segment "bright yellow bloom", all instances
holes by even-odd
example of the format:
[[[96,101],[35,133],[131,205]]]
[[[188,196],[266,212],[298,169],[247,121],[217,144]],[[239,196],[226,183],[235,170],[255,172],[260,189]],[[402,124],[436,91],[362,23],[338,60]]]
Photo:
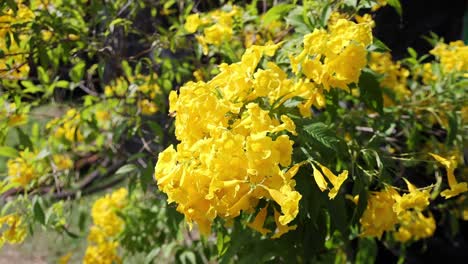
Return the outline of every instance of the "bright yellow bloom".
[[[107,264],[122,263],[121,259],[118,255],[117,249],[119,245],[118,242],[105,242],[99,244],[87,247],[84,258],[83,259],[83,263],[88,264]]]
[[[284,225],[280,222],[280,213],[275,210],[274,209],[274,214],[275,222],[277,226],[277,230],[275,233],[271,238],[274,239],[281,237],[283,235],[288,232],[297,228],[297,225],[290,226]]]
[[[320,167],[323,172],[329,181],[332,183],[333,187],[330,191],[329,193],[329,197],[330,199],[334,199],[338,193],[339,189],[348,176],[348,171],[344,170],[341,174],[337,176],[326,167],[320,164],[319,165]],[[328,190],[328,184],[325,179],[322,173],[313,165],[312,164],[313,170],[313,176],[315,181],[322,192],[326,190]]]
[[[84,138],[79,128],[81,121],[81,116],[76,109],[72,108],[71,107],[61,119],[57,118],[52,120],[47,124],[47,128],[51,128],[59,124],[61,124],[55,128],[54,137],[60,139],[65,139],[70,142],[83,142]]]
[[[322,29],[316,29],[311,33],[304,36],[304,47],[302,52],[296,57],[290,55],[290,59],[293,72],[297,73],[301,65],[303,73],[311,80],[328,90],[332,87],[348,90],[349,84],[358,82],[361,70],[367,63],[367,55],[366,48],[372,41],[372,35],[371,33],[372,23],[368,21],[364,21],[358,24],[344,19],[339,19],[329,25],[329,31]]]
[[[268,205],[266,206],[260,210],[255,218],[252,222],[248,224],[249,227],[259,232],[263,235],[267,235],[266,234],[271,232],[272,231],[263,227],[267,216],[268,210],[267,212]]]
[[[91,214],[94,224],[91,228],[88,237],[88,246],[83,261],[85,263],[101,263],[103,264],[120,263],[122,259],[118,256],[117,251],[119,244],[115,239],[122,231],[124,227],[124,221],[117,215],[116,211],[124,208],[127,204],[127,200],[128,190],[121,188],[98,199],[94,204],[92,208]]]
[[[26,236],[26,229],[22,221],[22,217],[16,214],[9,214],[0,218],[0,249],[5,243],[16,244],[22,243]]]
[[[432,215],[427,217],[422,213],[418,211],[404,211],[403,215],[399,216],[399,222],[400,226],[394,234],[395,239],[401,242],[406,242],[410,240],[417,240],[428,237],[432,236],[434,232],[436,227],[435,220]]]
[[[53,160],[54,163],[58,170],[66,170],[72,168],[74,164],[73,163],[69,156],[57,154],[52,156]]]
[[[434,55],[439,59],[442,66],[443,72],[447,74],[454,71],[459,72],[464,72],[468,71],[468,47],[463,43],[460,39],[459,41],[455,41],[448,44],[442,43],[437,44],[434,49],[429,52]]]
[[[9,127],[13,127],[24,124],[27,122],[28,118],[28,116],[24,114],[14,114],[9,117],[7,124]]]
[[[138,101],[138,105],[141,110],[142,114],[147,115],[151,115],[155,113],[159,110],[156,104],[153,102],[147,99],[143,99],[143,100]]]
[[[430,195],[429,190],[425,190],[421,191],[419,190],[407,180],[404,179],[408,187],[409,193],[405,194],[402,196],[398,195],[394,196],[396,202],[393,208],[396,213],[399,214],[409,209],[416,209],[421,211],[425,209],[429,205],[429,201]]]
[[[30,183],[34,180],[40,177],[42,173],[46,171],[46,169],[43,165],[41,161],[35,161],[36,153],[27,151],[19,152],[20,156],[16,158],[8,160],[7,165],[9,180],[11,183],[16,184],[26,189]]]
[[[102,231],[105,236],[114,237],[123,230],[124,224],[123,220],[116,214],[116,210],[122,209],[126,204],[127,189],[122,188],[109,195],[107,195],[97,200],[94,204],[91,213],[93,220],[94,224]]]
[[[384,75],[383,79],[379,82],[381,87],[390,89],[394,92],[397,99],[402,100],[406,99],[411,93],[407,86],[407,79],[409,75],[409,71],[401,66],[401,62],[393,62],[390,52],[385,53],[371,52],[370,57],[369,67],[376,72]],[[388,96],[384,96],[384,101],[385,105],[389,105],[393,103]]]
[[[184,23],[184,27],[188,33],[192,33],[196,32],[198,28],[202,23],[201,19],[200,21],[199,13],[195,13],[188,16],[185,25]]]
[[[177,210],[183,214],[190,227],[194,221],[202,234],[210,234],[211,224],[217,216],[229,221],[244,212],[252,213],[261,199],[274,202],[281,206],[281,215],[277,216],[282,226],[294,220],[298,213],[301,196],[294,188],[295,183],[293,178],[298,169],[297,166],[287,170],[291,166],[292,148],[293,143],[288,134],[296,134],[294,121],[286,115],[273,116],[256,102],[251,102],[260,97],[273,98],[288,93],[287,89],[294,86],[287,83],[285,74],[278,70],[276,65],[270,64],[268,70],[257,70],[258,64],[263,56],[273,56],[279,45],[269,44],[265,46],[252,46],[245,52],[240,62],[229,65],[224,64],[220,65],[220,73],[208,82],[190,82],[181,87],[179,95],[173,91],[169,96],[170,112],[175,115],[176,137],[181,143],[175,148],[171,146],[161,153],[155,168],[155,178],[160,189],[168,195],[168,202],[177,202]],[[264,84],[269,84],[262,74],[268,74],[277,78],[278,83],[271,83],[271,90],[265,90]],[[260,223],[267,212],[265,208],[257,217],[252,225],[260,230]]]
[[[441,196],[446,198],[447,199],[468,191],[468,183],[464,182],[458,183],[455,177],[454,173],[456,166],[457,168],[457,163],[454,156],[450,157],[447,159],[440,156],[436,154],[430,153],[429,154],[446,168],[447,178],[448,178],[448,182],[450,189],[445,190],[441,192]]]
[[[199,13],[189,15],[186,22],[184,26],[185,30],[189,33],[193,33],[197,31],[200,27],[205,26],[203,30],[203,35],[196,35],[196,39],[202,47],[205,55],[208,53],[208,44],[212,45],[219,46],[232,38],[233,32],[233,17],[240,15],[240,9],[236,6],[232,6],[232,10],[228,12],[217,10],[204,14],[201,18]]]
[[[362,231],[361,236],[371,236],[380,238],[382,236],[383,232],[393,230],[394,226],[398,222],[397,215],[393,209],[395,202],[393,198],[396,192],[393,188],[387,188],[384,190],[379,192],[375,192],[371,194],[367,202],[367,207],[362,216],[360,220],[362,227]]]

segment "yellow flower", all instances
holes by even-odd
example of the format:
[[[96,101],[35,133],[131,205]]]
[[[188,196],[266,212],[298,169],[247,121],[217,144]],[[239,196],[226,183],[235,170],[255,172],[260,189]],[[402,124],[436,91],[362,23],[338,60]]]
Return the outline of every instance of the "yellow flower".
[[[390,53],[388,52],[385,53],[371,52],[370,57],[369,67],[376,72],[384,75],[380,82],[380,87],[390,89],[394,92],[397,99],[402,100],[406,99],[411,93],[407,86],[407,79],[409,75],[409,71],[401,66],[401,62],[394,62]],[[394,102],[389,101],[388,95],[384,99],[385,105],[389,105]]]
[[[273,236],[270,238],[275,239],[280,237],[283,235],[288,232],[297,228],[297,225],[289,226],[282,224],[280,220],[280,213],[276,211],[276,209],[275,208],[274,213],[275,222],[277,226],[277,230]]]
[[[255,218],[252,222],[248,224],[249,227],[259,232],[263,235],[267,235],[266,234],[271,232],[272,231],[263,227],[267,216],[268,210],[267,212],[268,205],[261,209],[260,210]]]
[[[9,181],[14,184],[16,184],[26,189],[30,183],[34,180],[41,176],[42,169],[40,161],[35,161],[36,154],[32,152],[26,151],[19,152],[20,156],[13,159],[9,159],[7,162],[8,176],[9,174]]]
[[[45,30],[41,30],[41,35],[43,40],[47,42],[51,39],[53,35],[53,31]]]
[[[460,39],[459,41],[455,41],[448,44],[442,43],[437,44],[434,49],[431,50],[430,53],[436,56],[440,61],[444,73],[449,73],[454,71],[459,72],[464,72],[468,71],[468,47]]]
[[[59,264],[68,264],[73,254],[72,252],[68,252],[68,253],[60,257],[58,261]]]
[[[332,87],[347,90],[349,84],[358,82],[361,70],[367,64],[367,53],[366,48],[372,41],[372,35],[371,33],[372,23],[366,20],[359,24],[343,19],[338,19],[337,21],[330,24],[328,32],[323,29],[316,29],[311,33],[304,36],[303,45],[304,47],[301,53],[295,57],[290,55],[291,65],[294,73],[298,74],[299,66],[302,66],[302,70],[307,78],[323,86],[327,91]]]
[[[124,221],[116,214],[116,210],[122,209],[126,204],[127,189],[122,188],[109,195],[107,195],[97,200],[93,205],[91,213],[95,226],[99,228],[106,236],[110,237],[114,237],[123,230],[124,225]]]
[[[185,30],[189,33],[193,33],[197,31],[198,27],[202,24],[202,21],[201,21],[198,13],[196,13],[188,16],[187,17],[186,23],[184,25]]]
[[[9,214],[0,218],[0,249],[6,241],[11,244],[17,244],[22,243],[26,236],[26,229],[22,221],[22,217],[16,214]]]
[[[105,242],[103,243],[87,247],[83,261],[83,263],[88,264],[108,264],[121,263],[121,259],[117,253],[117,249],[119,244],[116,242]]]
[[[138,101],[138,105],[141,110],[142,114],[147,115],[151,115],[155,113],[159,110],[157,106],[154,102],[152,102],[147,99],[143,99],[143,100]]]
[[[339,190],[344,181],[347,179],[348,175],[348,171],[344,170],[341,174],[337,176],[326,167],[320,164],[318,164],[325,175],[330,182],[332,183],[333,187],[330,191],[329,193],[329,197],[330,199],[334,199],[338,193]],[[312,164],[313,170],[313,177],[319,188],[322,192],[328,189],[328,184],[325,179],[322,173],[313,165]]]
[[[409,193],[405,194],[402,196],[398,195],[394,197],[396,201],[393,208],[396,213],[399,214],[409,209],[416,209],[421,211],[425,209],[429,205],[429,201],[430,195],[429,190],[425,190],[421,191],[419,190],[407,180],[404,179],[408,187]]]
[[[468,191],[468,183],[464,182],[458,183],[455,177],[454,172],[455,168],[457,167],[457,163],[455,159],[453,156],[448,159],[442,157],[438,155],[433,153],[428,153],[446,168],[448,182],[450,189],[445,190],[441,192],[441,196],[446,198],[447,199]]]
[[[395,203],[393,196],[395,195],[396,191],[391,188],[387,188],[384,190],[379,192],[375,192],[371,194],[367,202],[367,207],[362,216],[360,220],[362,228],[361,236],[367,236],[376,237],[380,238],[385,231],[393,230],[394,226],[398,221],[397,214],[394,212],[393,207]]]
[[[168,203],[177,203],[177,210],[183,214],[190,227],[194,221],[202,234],[210,234],[212,221],[217,217],[230,221],[244,212],[253,213],[260,200],[272,200],[280,206],[282,215],[277,216],[282,226],[294,220],[298,213],[301,196],[294,188],[295,183],[293,179],[298,170],[297,163],[291,167],[292,148],[293,142],[288,134],[296,134],[294,121],[286,115],[275,116],[254,101],[260,96],[275,103],[278,99],[302,89],[301,93],[307,94],[311,91],[310,87],[294,86],[287,76],[277,65],[270,63],[267,70],[257,69],[259,63],[263,56],[273,56],[280,45],[270,43],[265,46],[251,46],[244,54],[238,63],[220,65],[220,73],[208,82],[189,82],[181,88],[179,94],[172,92],[169,96],[171,114],[175,116],[175,134],[180,143],[176,147],[170,146],[160,154],[155,169],[155,176],[159,189],[168,195]],[[260,222],[267,217],[266,209],[261,211],[252,224],[261,230]]]
[[[28,119],[28,116],[24,114],[14,114],[9,117],[7,125],[10,127],[13,127],[21,125],[26,123]]]
[[[72,168],[74,164],[73,163],[69,156],[57,154],[52,156],[54,163],[58,170],[66,170]]]
[[[297,191],[293,191],[291,187],[287,185],[283,185],[279,191],[274,189],[265,188],[269,193],[273,200],[280,205],[283,215],[279,216],[278,220],[280,224],[284,226],[291,222],[297,215],[299,210],[299,201],[302,196]]]
[[[432,236],[436,228],[435,221],[432,215],[427,217],[422,213],[418,211],[405,211],[399,218],[399,224],[400,226],[394,236],[395,239],[401,242],[406,242],[410,240],[417,240],[428,237]]]
[[[121,188],[102,197],[95,202],[92,208],[91,214],[94,224],[91,228],[88,237],[88,246],[83,261],[85,263],[100,263],[104,264],[121,263],[121,258],[117,255],[117,250],[119,243],[115,240],[122,231],[124,227],[124,221],[117,215],[116,211],[124,208],[127,204],[127,200],[128,190]]]

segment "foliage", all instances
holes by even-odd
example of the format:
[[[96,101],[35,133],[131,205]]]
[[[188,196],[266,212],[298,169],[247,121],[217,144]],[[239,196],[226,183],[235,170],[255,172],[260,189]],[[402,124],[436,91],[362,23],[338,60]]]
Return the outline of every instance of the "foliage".
[[[429,54],[419,55],[410,47],[406,58],[395,62],[388,47],[372,35],[373,15],[379,8],[393,8],[399,13],[405,12],[398,1],[279,1],[220,1],[177,1],[11,0],[0,3],[0,189],[2,210],[0,216],[0,243],[18,244],[39,229],[86,241],[87,249],[65,255],[59,260],[64,264],[72,258],[88,263],[130,262],[142,255],[145,263],[164,261],[181,263],[286,262],[374,262],[383,249],[403,261],[413,247],[424,250],[424,243],[440,235],[456,236],[460,222],[468,220],[467,177],[463,153],[467,138],[468,47],[461,41],[446,43],[432,35],[430,40],[434,47]],[[80,210],[79,201],[94,201],[88,211]]]

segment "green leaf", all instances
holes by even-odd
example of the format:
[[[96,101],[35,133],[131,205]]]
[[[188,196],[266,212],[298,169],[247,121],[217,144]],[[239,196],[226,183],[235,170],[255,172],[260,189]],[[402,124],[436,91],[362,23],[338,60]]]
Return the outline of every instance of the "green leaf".
[[[401,17],[402,15],[402,8],[399,0],[387,0],[388,5],[392,6]]]
[[[408,46],[407,50],[411,57],[417,59],[418,55],[417,53],[413,48],[409,47]]]
[[[15,12],[17,12],[18,8],[18,6],[15,0],[6,0],[6,2],[8,6],[9,7]]]
[[[458,131],[458,125],[457,118],[456,114],[452,113],[447,115],[448,117],[448,132],[446,140],[446,142],[449,146],[450,145],[455,141]]]
[[[129,77],[133,75],[132,73],[132,69],[128,62],[125,60],[123,60],[122,63],[122,69],[123,69],[126,76]]]
[[[33,149],[33,144],[29,136],[24,133],[20,128],[16,128],[16,129],[20,143],[21,144],[26,148]]]
[[[61,88],[65,88],[65,89],[69,88],[69,82],[64,80],[60,80],[56,82],[55,81],[55,86]]]
[[[48,84],[50,83],[50,79],[48,74],[46,70],[42,67],[40,65],[37,69],[38,71],[38,75],[39,81],[43,84]]]
[[[390,48],[381,41],[378,39],[374,37],[373,42],[369,47],[368,49],[369,51],[382,52],[390,52],[391,50]]]
[[[360,90],[360,97],[361,99],[367,107],[380,113],[383,113],[383,99],[382,90],[379,83],[377,74],[368,69],[364,69],[361,74],[358,85]]]
[[[225,254],[229,247],[231,239],[229,235],[228,234],[224,235],[223,236],[223,232],[218,232],[217,237],[217,243],[218,257],[222,257]]]
[[[121,174],[127,174],[131,172],[136,170],[138,168],[133,164],[127,164],[123,166],[118,169],[115,173],[116,175]]]
[[[317,122],[304,126],[304,131],[311,137],[315,140],[320,143],[324,146],[331,149],[335,149],[336,145],[340,142],[339,138],[336,137],[334,131],[330,129],[327,125],[321,122]]]
[[[375,261],[377,254],[377,246],[375,240],[372,238],[360,238],[358,244],[358,249],[355,263],[367,264],[371,264],[376,262]]]
[[[29,81],[21,81],[21,83],[26,89],[23,90],[24,93],[34,93],[41,92],[43,91],[43,87],[39,85],[34,85],[33,82]]]
[[[142,188],[145,193],[146,191],[148,186],[150,186],[154,181],[153,177],[154,173],[154,165],[152,161],[149,161],[146,168],[143,171],[141,175],[141,180],[140,178]]]
[[[83,78],[86,64],[84,61],[80,61],[71,69],[69,75],[72,81],[76,83],[81,82],[79,81]]]
[[[263,19],[263,23],[267,25],[276,20],[281,19],[284,15],[287,12],[295,6],[295,5],[290,4],[286,4],[282,3],[284,4],[279,4],[270,9],[264,14]]]
[[[37,196],[35,198],[33,201],[33,213],[34,219],[43,225],[45,225],[45,216],[44,211],[41,205],[41,200],[40,198],[36,198]]]
[[[10,158],[14,158],[18,156],[18,151],[15,149],[11,147],[7,146],[0,146],[0,156],[2,156]]]

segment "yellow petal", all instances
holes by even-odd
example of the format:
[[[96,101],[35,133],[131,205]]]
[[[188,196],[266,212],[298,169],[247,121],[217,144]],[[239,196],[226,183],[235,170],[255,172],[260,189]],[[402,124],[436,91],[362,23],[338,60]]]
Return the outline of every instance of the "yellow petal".
[[[327,184],[327,183],[324,178],[324,177],[320,171],[313,165],[312,164],[313,168],[313,176],[319,188],[322,192],[328,189]]]
[[[248,226],[253,229],[259,232],[263,235],[265,235],[272,231],[263,227],[265,221],[267,216],[267,209],[268,205],[261,209],[253,221],[254,222],[249,223]]]

